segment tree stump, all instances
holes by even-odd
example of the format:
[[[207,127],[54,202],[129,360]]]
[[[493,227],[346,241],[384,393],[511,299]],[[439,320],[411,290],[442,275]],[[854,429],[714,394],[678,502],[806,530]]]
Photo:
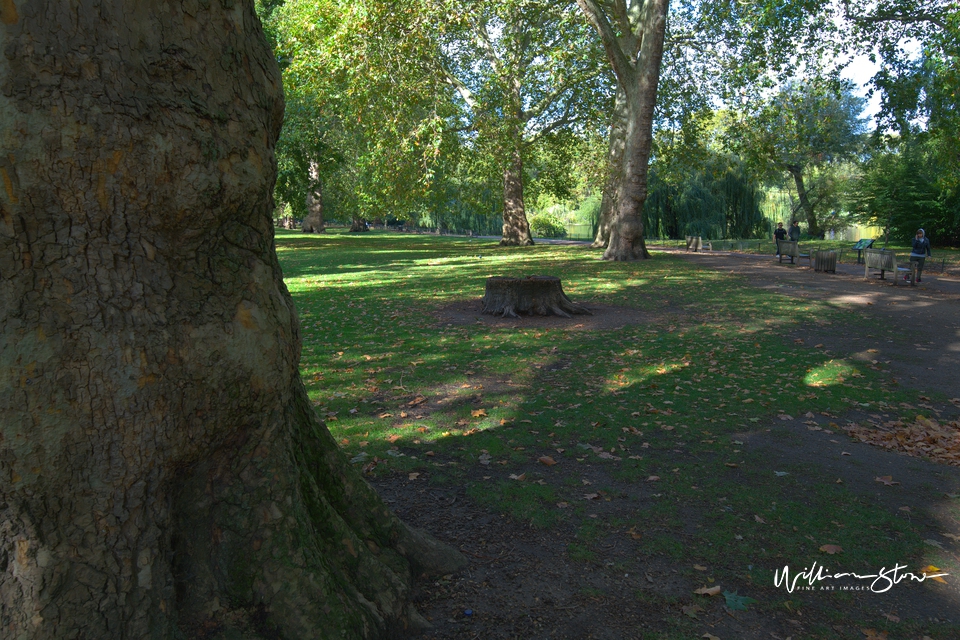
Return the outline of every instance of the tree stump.
[[[538,315],[556,315],[567,318],[574,314],[592,314],[589,310],[572,302],[563,292],[560,279],[552,276],[532,276],[524,278],[491,277],[486,280],[485,296],[482,301],[482,313],[518,318],[519,314]]]

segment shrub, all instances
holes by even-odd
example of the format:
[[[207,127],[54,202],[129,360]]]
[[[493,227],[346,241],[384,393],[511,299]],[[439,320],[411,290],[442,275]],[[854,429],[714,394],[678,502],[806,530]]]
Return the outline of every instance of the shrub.
[[[530,221],[530,226],[533,236],[545,238],[565,238],[567,233],[564,223],[557,216],[549,214],[539,214],[532,217]]]

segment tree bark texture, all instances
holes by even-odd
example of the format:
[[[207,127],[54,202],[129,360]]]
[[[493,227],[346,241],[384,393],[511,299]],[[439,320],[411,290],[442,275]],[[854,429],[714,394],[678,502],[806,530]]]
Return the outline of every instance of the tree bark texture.
[[[560,278],[551,276],[532,276],[524,278],[491,277],[486,280],[485,296],[482,301],[482,313],[518,318],[520,314],[548,316],[553,315],[569,318],[573,314],[592,314],[589,310],[572,302],[563,292]]]
[[[0,370],[0,637],[22,640],[97,639],[375,637],[417,621],[408,601],[411,576],[427,571],[452,572],[462,559],[397,520],[349,465],[314,412],[299,378],[300,327],[274,252],[271,195],[275,178],[274,148],[283,111],[280,75],[250,0],[185,0],[181,3],[94,0],[78,5],[46,0],[7,0],[0,17]]]
[[[623,162],[624,144],[627,126],[626,98],[622,87],[618,87],[616,93],[613,113],[611,119],[606,169],[607,173],[607,179],[602,192],[600,216],[595,237],[591,248],[606,248],[609,242],[611,229],[617,208],[617,196],[619,192],[623,168]]]
[[[351,225],[348,232],[365,232],[369,231],[369,227],[367,226],[366,221],[360,218],[353,218]]]
[[[319,172],[319,164],[315,161],[310,161],[308,168],[309,184],[305,203],[307,214],[304,219],[301,226],[303,232],[308,233],[323,233],[325,229],[323,213],[322,188]]]
[[[511,163],[504,171],[503,224],[500,245],[505,246],[528,246],[534,244],[526,216],[523,195],[523,178],[522,174],[523,166],[520,154],[518,150],[514,155]]]

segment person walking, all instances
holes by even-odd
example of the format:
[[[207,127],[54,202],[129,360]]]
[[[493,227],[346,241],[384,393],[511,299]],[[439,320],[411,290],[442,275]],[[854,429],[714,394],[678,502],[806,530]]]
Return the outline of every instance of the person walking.
[[[925,230],[921,228],[917,230],[916,235],[912,242],[912,247],[910,257],[910,262],[917,262],[917,274],[916,281],[921,282],[922,271],[926,257],[931,256],[931,247],[929,239],[925,235]],[[908,280],[908,275],[904,277]]]
[[[783,227],[783,223],[779,222],[776,229],[774,233],[774,238],[776,245],[776,257],[780,257],[780,241],[786,239],[786,231]]]
[[[801,232],[798,221],[794,220],[788,232],[788,236],[791,241],[798,242],[801,236]]]

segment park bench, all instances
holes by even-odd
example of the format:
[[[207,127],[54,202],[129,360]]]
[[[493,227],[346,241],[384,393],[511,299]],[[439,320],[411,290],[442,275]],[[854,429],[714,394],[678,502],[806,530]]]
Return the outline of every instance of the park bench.
[[[779,263],[781,263],[785,257],[789,257],[791,264],[799,263],[799,259],[808,259],[808,266],[812,266],[810,253],[801,253],[797,241],[782,240],[778,242],[779,252]]]
[[[915,285],[916,277],[916,262],[911,262],[909,267],[898,266],[895,252],[891,250],[869,248],[864,250],[865,275],[865,279],[869,277],[869,273],[870,269],[879,270],[881,281],[885,279],[884,275],[887,270],[894,274],[893,283],[896,287],[898,283],[898,276],[902,272],[907,276],[911,286]]]

